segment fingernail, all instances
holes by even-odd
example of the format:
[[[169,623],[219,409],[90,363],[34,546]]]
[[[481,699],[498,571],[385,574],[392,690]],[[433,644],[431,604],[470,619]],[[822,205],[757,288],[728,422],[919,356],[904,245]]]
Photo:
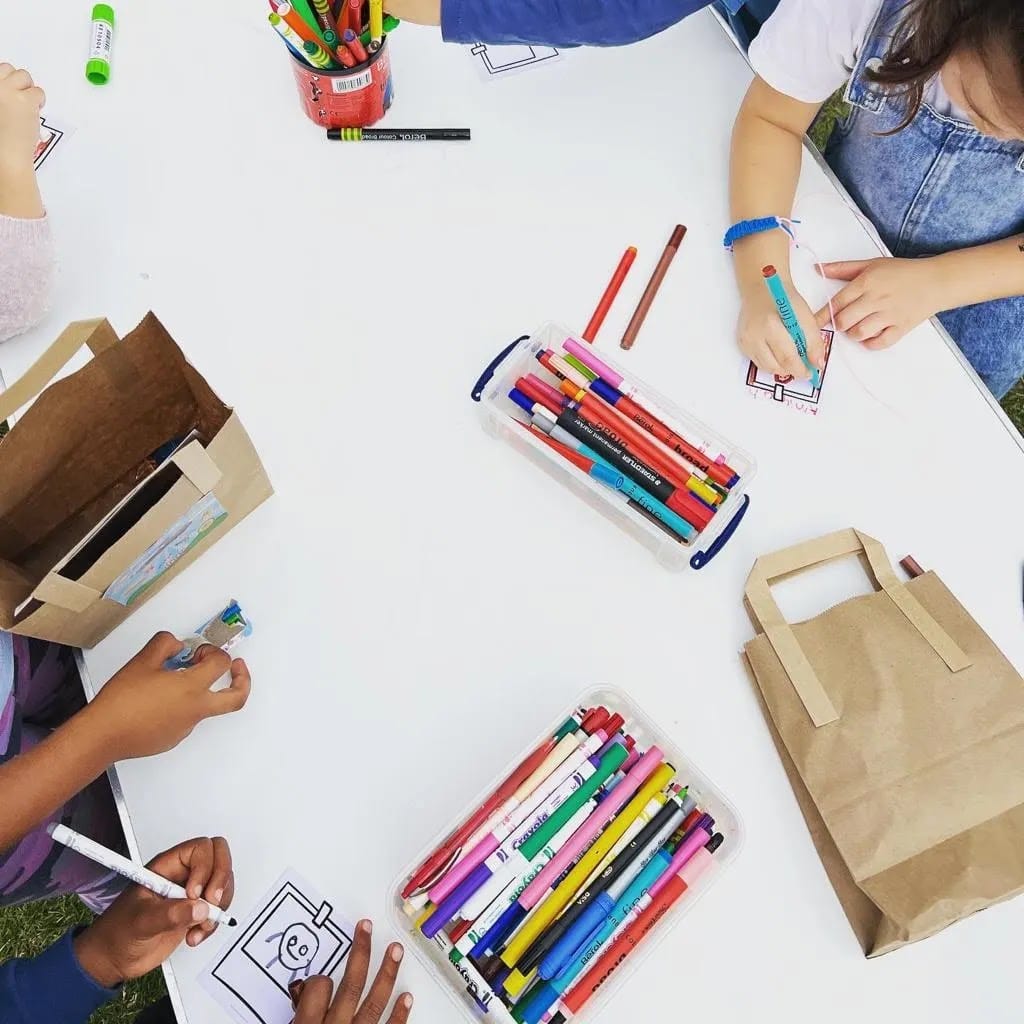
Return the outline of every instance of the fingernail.
[[[405,994],[401,1000],[402,1006],[407,1010],[411,1008],[413,1004],[413,996],[410,994]]]
[[[212,893],[211,900],[215,905],[220,906],[224,895],[224,891],[223,888],[219,888]]]
[[[401,961],[404,955],[404,948],[399,944],[394,944],[390,950],[390,956],[393,961],[397,963]]]
[[[209,916],[209,907],[205,902],[199,901],[194,904],[192,910],[192,917],[193,921],[198,923],[206,920]]]
[[[358,923],[358,930],[368,935],[372,934],[372,921],[365,919]]]

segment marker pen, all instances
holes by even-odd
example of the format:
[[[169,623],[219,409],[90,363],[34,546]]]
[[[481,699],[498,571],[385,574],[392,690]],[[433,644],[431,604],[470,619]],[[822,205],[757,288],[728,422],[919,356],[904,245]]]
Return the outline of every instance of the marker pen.
[[[487,1021],[495,1021],[501,1024],[516,1024],[511,1014],[494,992],[491,987],[468,958],[463,956],[455,949],[447,935],[442,931],[433,937],[434,944],[444,953],[444,960],[452,972],[460,977],[465,984],[466,990]]]
[[[658,878],[628,917],[618,939],[612,941],[605,953],[562,1000],[563,1006],[572,1014],[578,1013],[581,1008],[621,965],[668,911],[712,865],[714,852],[723,841],[719,833],[713,839],[704,829],[698,829],[673,859],[673,865]],[[682,853],[688,853],[679,871],[674,866]],[[693,843],[699,844],[696,849],[690,849]]]
[[[185,900],[189,898],[185,889],[169,880],[61,824],[52,824],[47,827],[47,832],[55,841],[136,884],[156,894],[170,899]],[[237,925],[236,919],[206,899],[209,910],[209,920],[232,927]]]
[[[664,808],[592,885],[583,891],[549,931],[542,936],[524,956],[518,966],[523,970],[539,967],[541,977],[547,979],[554,976],[575,951],[600,924],[628,885],[653,857],[683,821],[686,816],[679,799],[667,801]],[[626,879],[619,891],[613,892],[610,900],[603,894]]]
[[[490,859],[479,865],[437,907],[422,929],[424,936],[431,938],[448,923],[470,897],[500,869],[511,877],[532,859],[558,832],[569,818],[585,803],[589,800],[608,777],[615,772],[628,755],[624,746],[616,745],[615,749],[605,756],[590,776],[561,803],[552,808],[548,817],[525,843],[511,853],[508,861],[504,866]],[[565,785],[574,785],[571,779]],[[583,768],[593,768],[589,763]]]
[[[807,339],[780,277],[775,267],[769,264],[761,270],[766,284],[776,304],[779,315],[784,327],[791,338],[806,368],[810,372],[812,387],[816,388],[820,387],[820,372],[810,361],[808,352]]]
[[[552,398],[537,386],[537,378],[531,376],[518,379],[509,397],[518,404],[522,404],[513,392],[519,392],[556,415],[556,424],[569,434],[599,454],[605,460],[700,531],[709,523],[714,514],[713,510],[695,497],[660,468],[656,467],[641,454],[633,439],[615,425],[610,424],[593,405],[569,403],[568,407],[556,406]],[[640,433],[627,422],[626,427],[635,434]],[[605,412],[615,415],[614,411],[605,407]]]
[[[586,761],[604,741],[603,734],[587,737],[582,744],[579,732],[574,732],[563,737],[533,772],[466,843],[467,853],[429,892],[431,902],[438,904],[479,864],[492,854],[499,846],[525,819],[533,811]]]

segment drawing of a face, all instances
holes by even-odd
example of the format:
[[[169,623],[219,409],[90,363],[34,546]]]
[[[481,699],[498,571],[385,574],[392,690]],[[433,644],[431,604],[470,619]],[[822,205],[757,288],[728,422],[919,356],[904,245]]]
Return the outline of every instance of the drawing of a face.
[[[301,923],[291,924],[285,931],[268,937],[267,942],[279,940],[278,953],[266,966],[270,967],[279,962],[286,971],[291,972],[291,981],[301,974],[308,975],[311,964],[319,949],[319,938],[309,927]]]

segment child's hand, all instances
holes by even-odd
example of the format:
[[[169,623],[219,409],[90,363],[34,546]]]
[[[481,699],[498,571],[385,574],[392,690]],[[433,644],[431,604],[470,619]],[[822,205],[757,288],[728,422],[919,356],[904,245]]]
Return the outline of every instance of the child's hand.
[[[440,25],[441,19],[441,0],[387,0],[385,6],[386,12],[403,21],[425,25]]]
[[[943,301],[943,277],[933,259],[876,258],[871,260],[825,263],[822,268],[825,278],[850,282],[835,295],[832,301],[836,328],[871,349],[884,349],[898,342],[912,329],[946,307]],[[822,327],[829,326],[830,308],[826,306],[817,312],[817,322]]]
[[[188,736],[199,722],[207,718],[240,710],[248,699],[251,683],[246,663],[240,659],[232,661],[225,652],[207,645],[201,648],[190,666],[182,671],[168,671],[163,662],[181,652],[183,644],[168,632],[156,634],[139,654],[106,683],[94,700],[83,712],[101,733],[110,761],[153,755],[171,749]],[[230,669],[231,687],[214,692],[209,688]]]
[[[223,910],[230,905],[234,892],[231,852],[225,839],[217,837],[193,839],[159,855],[148,864],[150,870],[186,888],[190,899],[174,900],[159,896],[139,886],[130,886],[102,916],[75,938],[73,946],[81,967],[103,987],[110,988],[127,980],[141,977],[164,962],[184,940],[193,947],[204,941],[217,927],[208,920],[209,907],[199,896],[204,896]]]
[[[739,324],[739,341],[741,349],[761,370],[780,376],[790,376],[797,379],[809,379],[810,375],[781,319],[774,299],[759,275],[744,291]],[[824,361],[824,351],[821,336],[812,311],[790,282],[786,282],[785,287],[805,334],[809,359],[815,367],[822,368]]]
[[[294,983],[290,990],[297,1011],[293,1024],[377,1024],[382,1019],[393,994],[404,949],[396,942],[387,948],[382,964],[364,1000],[363,993],[369,974],[372,924],[365,920],[359,923],[344,975],[332,1000],[332,983],[330,978],[317,976],[303,982]],[[413,1001],[412,996],[407,993],[398,997],[386,1024],[404,1024],[408,1021]]]
[[[39,114],[46,100],[43,90],[35,86],[31,76],[27,71],[15,68],[8,63],[0,63],[0,164],[15,169],[31,168],[40,135]]]

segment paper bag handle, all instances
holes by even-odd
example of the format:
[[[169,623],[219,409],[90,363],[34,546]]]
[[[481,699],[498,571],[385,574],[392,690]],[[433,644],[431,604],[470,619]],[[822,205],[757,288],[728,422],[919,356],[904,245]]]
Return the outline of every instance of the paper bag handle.
[[[119,343],[119,338],[107,320],[100,318],[89,320],[72,322],[30,368],[4,392],[0,393],[0,423],[4,422],[19,409],[39,395],[83,346],[88,346],[95,357]]]
[[[749,608],[774,649],[815,726],[820,727],[838,719],[839,715],[771,593],[771,583],[781,577],[807,569],[837,558],[854,554],[864,554],[879,588],[886,593],[950,669],[955,672],[970,666],[970,660],[954,641],[898,578],[881,543],[872,537],[850,528],[763,556],[756,560],[747,581],[745,593]]]

